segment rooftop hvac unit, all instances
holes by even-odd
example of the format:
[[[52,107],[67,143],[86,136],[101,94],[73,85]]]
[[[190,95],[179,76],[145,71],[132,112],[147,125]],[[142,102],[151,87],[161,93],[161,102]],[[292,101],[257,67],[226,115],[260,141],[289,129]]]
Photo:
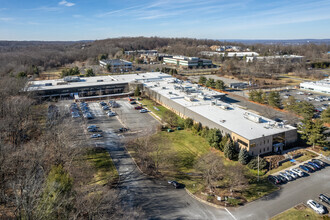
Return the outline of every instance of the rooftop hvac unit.
[[[260,116],[252,114],[252,113],[245,112],[244,114],[244,118],[248,119],[249,120],[257,123],[261,123],[262,119]]]
[[[229,110],[229,106],[225,105],[221,105],[220,108],[225,110]]]
[[[194,97],[189,96],[185,96],[184,99],[188,101],[194,101]]]

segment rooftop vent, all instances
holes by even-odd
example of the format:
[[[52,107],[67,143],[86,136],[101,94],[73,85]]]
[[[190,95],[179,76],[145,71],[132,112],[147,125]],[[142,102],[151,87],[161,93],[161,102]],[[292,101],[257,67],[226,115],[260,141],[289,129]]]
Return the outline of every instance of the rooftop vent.
[[[261,123],[262,119],[260,116],[247,112],[244,113],[244,118],[248,119],[249,120],[257,123]]]

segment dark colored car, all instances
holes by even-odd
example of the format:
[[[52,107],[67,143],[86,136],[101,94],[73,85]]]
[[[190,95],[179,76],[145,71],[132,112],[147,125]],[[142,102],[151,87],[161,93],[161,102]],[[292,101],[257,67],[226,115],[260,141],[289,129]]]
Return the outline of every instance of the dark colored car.
[[[171,180],[167,182],[176,188],[180,188],[181,187],[181,183],[180,185],[177,181],[173,181]]]
[[[130,104],[134,105],[135,103],[136,105],[136,101],[131,101]]]
[[[309,173],[313,171],[313,170],[310,169],[310,168],[303,165],[300,165],[299,168]]]
[[[276,176],[269,175],[268,178],[269,181],[274,184],[277,185],[281,183],[281,179],[280,181]]]
[[[319,198],[321,201],[326,203],[330,205],[330,198],[327,196],[323,194],[321,194],[320,193]]]
[[[322,168],[318,165],[310,161],[308,162],[306,162],[317,169],[321,169]]]
[[[318,164],[318,165],[323,167],[327,164],[326,163],[318,159],[312,159],[312,162]]]
[[[311,171],[312,169],[312,172],[317,170],[318,169],[313,166],[307,163],[302,164],[306,167],[308,167]]]
[[[118,130],[119,132],[123,132],[128,131],[128,128],[126,128],[122,127],[124,128],[119,128]]]
[[[138,110],[142,109],[142,106],[136,106],[135,109]]]
[[[282,177],[284,176],[278,175],[276,177],[279,181],[280,179],[280,183],[285,184],[287,182],[286,178]]]

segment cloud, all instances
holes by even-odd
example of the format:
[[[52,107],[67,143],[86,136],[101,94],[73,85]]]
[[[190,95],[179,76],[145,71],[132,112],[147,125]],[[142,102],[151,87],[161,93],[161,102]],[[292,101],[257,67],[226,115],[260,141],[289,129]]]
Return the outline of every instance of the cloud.
[[[9,17],[0,17],[0,21],[2,21],[6,22],[14,20],[13,18]]]
[[[64,5],[62,6],[70,7],[75,5],[75,3],[69,2],[65,0],[63,0],[59,2],[59,5]]]

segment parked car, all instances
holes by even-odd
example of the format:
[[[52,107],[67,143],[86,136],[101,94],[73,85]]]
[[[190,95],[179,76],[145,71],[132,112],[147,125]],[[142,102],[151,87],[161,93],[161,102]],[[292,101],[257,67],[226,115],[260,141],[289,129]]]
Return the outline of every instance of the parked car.
[[[281,179],[280,181],[276,176],[269,175],[268,178],[269,181],[274,184],[277,185],[281,183]]]
[[[145,109],[141,109],[140,112],[141,113],[145,113],[149,111]]]
[[[136,101],[131,101],[130,104],[134,105],[135,103],[136,105]]]
[[[102,100],[99,104],[102,106],[105,106],[107,104],[103,101]]]
[[[142,106],[135,106],[135,109],[138,110],[142,109]]]
[[[107,114],[109,117],[116,116],[116,113],[114,112],[109,111]]]
[[[310,169],[310,168],[303,165],[300,165],[299,168],[309,173],[313,171]]]
[[[327,196],[323,194],[321,194],[320,193],[319,198],[321,201],[326,203],[330,205],[330,198]]]
[[[306,162],[317,169],[321,169],[322,168],[318,165],[310,161],[308,162]]]
[[[103,105],[103,110],[109,110],[110,109],[109,106],[105,105],[104,107]]]
[[[296,174],[300,177],[303,177],[305,173],[302,171],[296,168],[291,168],[290,171]]]
[[[177,181],[173,181],[171,180],[169,181],[167,182],[176,188],[179,188],[180,186],[180,185]]]
[[[298,178],[299,176],[291,171],[290,170],[286,170],[285,172],[288,176],[289,175],[294,179]]]
[[[313,171],[312,172],[316,171],[318,169],[313,166],[307,163],[304,163],[303,165],[309,168],[311,168],[309,169]]]
[[[119,128],[118,131],[120,132],[124,132],[129,130],[130,129],[126,128],[122,127],[124,128]]]
[[[287,181],[291,181],[294,179],[292,177],[283,172],[280,172],[280,175],[284,177]]]
[[[86,128],[89,129],[97,128],[97,126],[95,125],[91,125]]]
[[[325,207],[322,205],[312,200],[308,200],[307,203],[314,211],[320,214],[324,214],[326,211],[325,212]]]
[[[93,134],[92,133],[91,138],[98,138],[102,137],[102,134]]]
[[[312,159],[311,161],[314,163],[318,164],[318,165],[323,167],[327,164],[326,163],[318,159]]]
[[[287,179],[280,175],[275,176],[278,178],[276,179],[279,179],[281,183],[281,184],[285,184],[287,181]]]

